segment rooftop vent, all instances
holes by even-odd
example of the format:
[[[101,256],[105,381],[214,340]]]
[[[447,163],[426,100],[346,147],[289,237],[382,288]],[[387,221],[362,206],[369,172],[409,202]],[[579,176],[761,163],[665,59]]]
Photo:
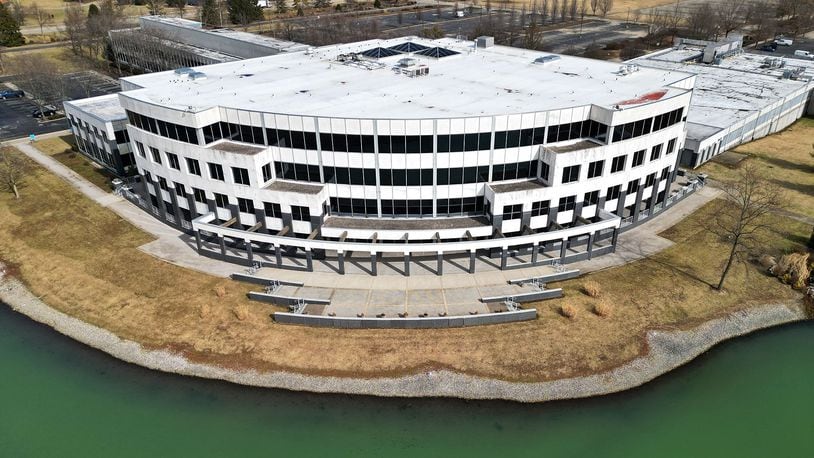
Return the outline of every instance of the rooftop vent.
[[[625,64],[627,65],[620,66],[618,72],[619,75],[623,76],[631,74],[639,71],[639,66],[636,64]]]
[[[417,60],[413,58],[403,58],[398,61],[398,67],[406,68],[409,67],[414,66],[417,64]]]
[[[360,55],[371,58],[377,59],[385,57],[389,57],[402,54],[402,53],[396,50],[387,48],[377,47],[361,52]]]
[[[546,55],[538,57],[534,61],[534,63],[543,64],[547,64],[561,59],[561,57],[557,55]]]
[[[193,80],[199,80],[206,79],[206,74],[202,72],[194,71],[189,73],[188,72],[188,77]]]
[[[180,75],[189,74],[194,72],[195,71],[191,68],[187,67],[181,67],[174,70],[174,73]]]

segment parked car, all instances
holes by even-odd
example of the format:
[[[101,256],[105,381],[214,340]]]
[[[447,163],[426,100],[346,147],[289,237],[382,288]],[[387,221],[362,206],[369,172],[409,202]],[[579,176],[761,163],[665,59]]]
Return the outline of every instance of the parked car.
[[[777,48],[777,45],[775,44],[766,44],[761,47],[760,50],[768,52],[776,52]]]
[[[797,50],[795,51],[794,52],[794,56],[808,58],[814,58],[814,54],[804,50]]]
[[[774,44],[775,43],[781,46],[790,46],[793,44],[793,40],[788,38],[778,38],[774,40]]]
[[[20,98],[25,96],[25,95],[24,91],[20,90],[7,89],[5,90],[0,91],[0,99],[16,98]]]
[[[32,117],[37,118],[50,117],[55,115],[57,111],[55,107],[49,105],[44,107],[41,109],[37,109],[32,112]]]

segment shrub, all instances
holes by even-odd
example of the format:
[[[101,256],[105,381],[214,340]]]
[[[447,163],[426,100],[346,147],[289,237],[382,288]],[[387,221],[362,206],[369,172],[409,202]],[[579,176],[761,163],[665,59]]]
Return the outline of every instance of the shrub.
[[[588,296],[593,298],[597,298],[601,296],[601,287],[598,282],[592,280],[588,280],[582,284],[581,291]]]
[[[782,256],[771,272],[785,283],[789,284],[794,288],[801,289],[805,287],[811,271],[808,265],[809,253],[793,253]]]
[[[767,254],[763,254],[758,260],[758,262],[761,266],[763,268],[769,271],[777,264],[777,260],[774,257]]]
[[[571,319],[575,318],[577,314],[577,310],[576,307],[570,304],[565,304],[560,307],[560,313],[565,317]]]
[[[613,311],[613,307],[609,302],[605,301],[600,301],[593,306],[593,312],[597,315],[601,317],[607,317],[611,315]]]
[[[219,298],[222,298],[226,296],[226,289],[224,286],[220,285],[216,287],[215,286],[214,291],[215,295]]]
[[[249,311],[247,306],[245,305],[241,305],[234,308],[233,312],[236,318],[240,321],[244,321],[249,315]]]

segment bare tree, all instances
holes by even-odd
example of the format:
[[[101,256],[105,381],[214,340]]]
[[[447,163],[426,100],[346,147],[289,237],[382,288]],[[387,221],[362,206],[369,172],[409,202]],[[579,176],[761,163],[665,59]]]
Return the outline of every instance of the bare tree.
[[[775,2],[769,0],[768,5],[757,2],[753,2],[749,4],[747,16],[749,17],[753,26],[751,34],[755,41],[759,43],[769,38],[773,37],[777,26],[776,11],[777,6]]]
[[[567,20],[568,14],[568,0],[561,0],[560,7],[559,6],[560,14],[560,20],[563,22]]]
[[[578,13],[578,1],[576,0],[571,0],[569,8],[569,16],[571,20],[571,21],[575,21],[577,17]]]
[[[163,11],[165,4],[165,0],[145,0],[144,5],[147,6],[148,12],[151,15],[161,15]]]
[[[24,25],[25,21],[26,9],[22,4],[21,0],[11,0],[9,3],[9,10],[13,18],[17,23],[20,26]]]
[[[593,14],[595,15],[598,7],[599,1],[600,0],[590,0],[590,6]]]
[[[541,17],[541,23],[544,23],[547,17],[548,17],[549,9],[549,0],[542,0],[540,6],[539,13]]]
[[[551,23],[556,22],[558,16],[559,8],[559,2],[556,0],[551,0]]]
[[[745,25],[744,20],[744,16],[746,12],[746,4],[741,0],[723,0],[715,4],[714,8],[716,21],[726,36],[731,32]]]
[[[523,45],[524,48],[533,50],[537,50],[541,49],[542,45],[542,41],[543,35],[541,27],[537,23],[536,19],[532,16],[531,20],[528,26],[525,30],[524,40]]]
[[[86,23],[86,16],[81,6],[73,4],[65,8],[65,18],[63,22],[65,27],[65,33],[70,43],[72,52],[76,55],[81,55],[84,40],[87,34]]]
[[[52,17],[50,13],[45,9],[40,7],[35,1],[29,8],[28,11],[29,14],[35,21],[39,26],[41,31],[41,35],[44,34],[44,27],[52,22]]]
[[[608,13],[612,10],[613,6],[613,0],[598,0],[597,7],[600,12],[602,17],[606,17]]]
[[[693,38],[708,40],[717,35],[717,28],[718,26],[712,6],[708,3],[703,3],[691,9],[686,18],[686,29]]]
[[[30,170],[30,163],[18,153],[14,152],[14,149],[10,147],[0,147],[0,182],[8,192],[12,192],[16,199],[20,199],[19,185]]]
[[[59,105],[64,99],[65,91],[64,80],[60,71],[54,62],[40,55],[34,54],[7,59],[8,72],[15,75],[15,81],[19,87],[29,93],[38,110],[42,111],[48,105]]]
[[[761,174],[757,166],[751,163],[745,163],[733,180],[722,183],[721,187],[727,202],[710,218],[704,222],[705,228],[730,246],[729,255],[725,263],[716,289],[721,290],[724,286],[728,274],[735,261],[742,262],[747,251],[758,243],[759,236],[773,225],[771,213],[785,207],[785,198],[780,188],[769,181]]]

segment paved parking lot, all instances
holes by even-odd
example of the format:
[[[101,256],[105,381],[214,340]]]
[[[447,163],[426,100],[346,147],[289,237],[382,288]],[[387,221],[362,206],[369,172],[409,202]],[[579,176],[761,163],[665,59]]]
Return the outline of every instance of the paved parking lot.
[[[69,125],[64,118],[51,121],[41,121],[32,117],[32,113],[37,107],[28,94],[23,98],[0,100],[0,141],[26,137],[32,133],[37,135],[66,129]],[[100,73],[91,71],[64,74],[65,94],[66,100],[72,100],[108,94],[118,92],[120,87],[116,80]],[[3,77],[3,81],[11,84],[0,83],[0,88],[15,87],[13,76]],[[57,108],[62,109],[61,104]]]
[[[798,57],[793,55],[796,50],[804,50],[814,54],[814,39],[799,37],[793,39],[793,44],[790,46],[778,46],[775,52],[761,51],[759,46],[754,49],[749,51],[759,54],[769,56],[797,59],[801,59],[810,61],[812,60],[802,57]]]

